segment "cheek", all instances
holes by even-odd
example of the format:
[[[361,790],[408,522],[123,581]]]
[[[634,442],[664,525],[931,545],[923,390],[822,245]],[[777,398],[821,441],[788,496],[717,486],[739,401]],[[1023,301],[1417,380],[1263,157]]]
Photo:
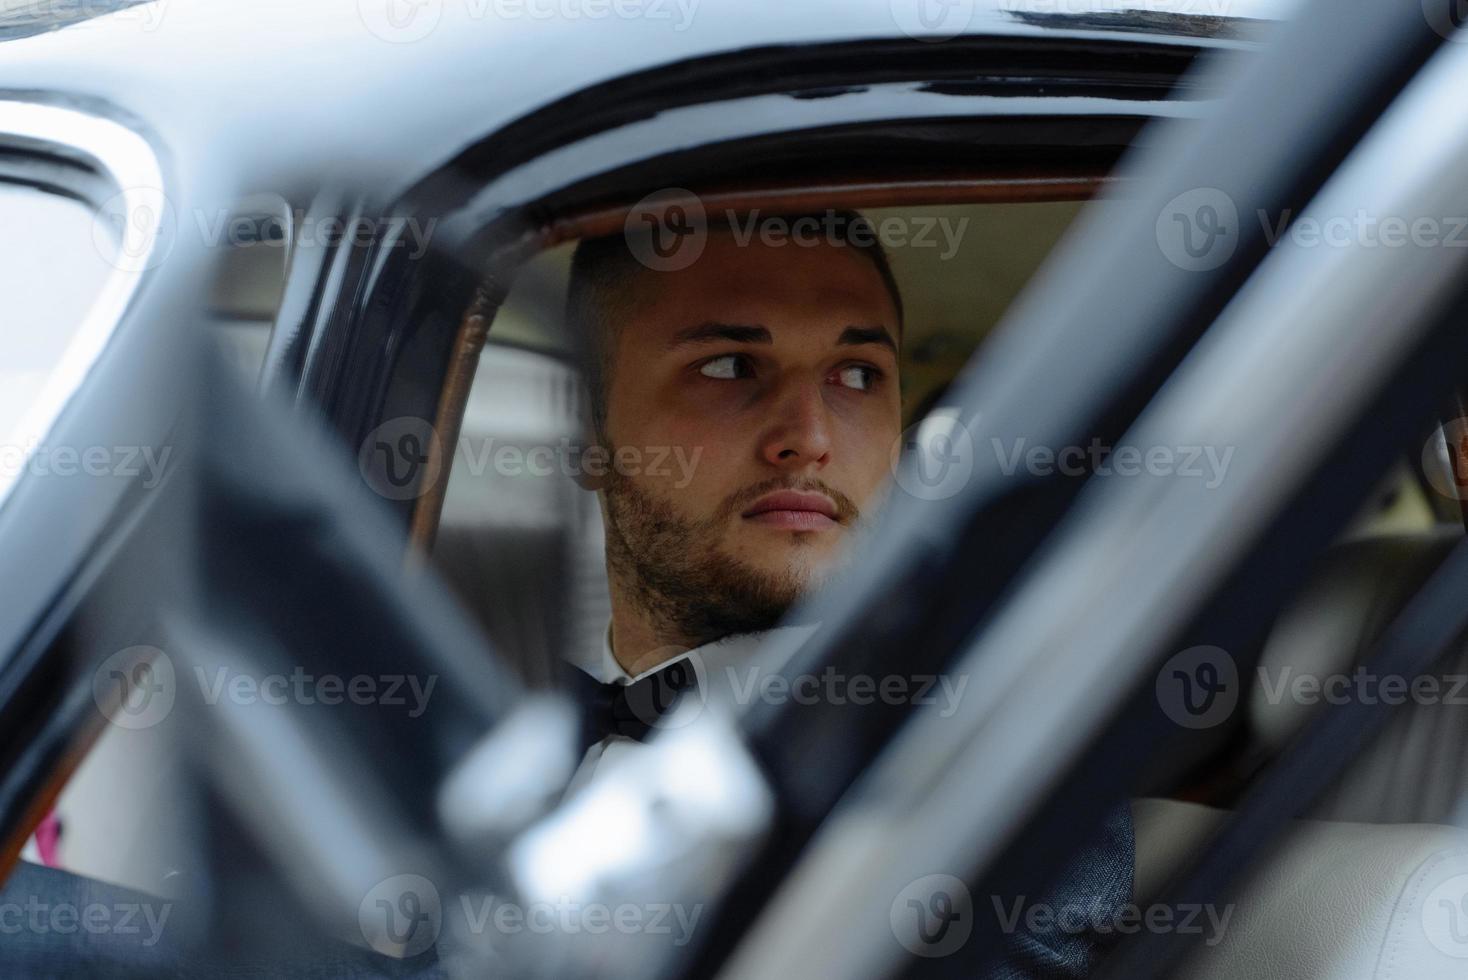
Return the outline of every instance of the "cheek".
[[[731,465],[745,453],[744,439],[746,434],[744,427],[731,423],[729,416],[681,413],[669,413],[664,422],[658,426],[655,436],[659,447],[666,447],[673,453],[697,462],[695,478],[701,481]]]
[[[845,456],[849,462],[845,469],[851,482],[850,494],[859,499],[882,487],[891,472],[891,454],[901,435],[897,422],[884,416],[877,418],[866,416],[852,420],[844,434]]]
[[[739,450],[726,426],[707,425],[696,419],[668,416],[658,424],[635,433],[636,443],[629,441],[632,432],[611,433],[628,465],[620,471],[640,486],[669,503],[680,516],[690,519],[702,519],[712,513],[737,486]]]
[[[704,397],[696,399],[675,383],[651,384],[634,399],[625,400],[614,415],[613,436],[627,443],[630,439],[643,446],[681,446],[691,449],[701,445],[706,453],[731,435],[727,424],[730,414],[729,406],[710,404],[705,391]]]

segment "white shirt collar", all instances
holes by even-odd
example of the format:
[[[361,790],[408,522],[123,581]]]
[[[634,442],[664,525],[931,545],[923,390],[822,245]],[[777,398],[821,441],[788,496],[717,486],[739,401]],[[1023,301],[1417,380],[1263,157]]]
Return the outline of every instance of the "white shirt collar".
[[[700,672],[708,689],[700,689],[706,703],[714,703],[736,712],[740,710],[738,696],[729,678],[737,667],[748,664],[756,670],[778,670],[819,627],[819,623],[779,627],[766,631],[732,635],[696,648],[633,677],[622,668],[612,653],[609,622],[601,644],[599,660],[592,662],[573,662],[574,666],[603,683],[629,684],[670,664],[697,656],[693,668]],[[568,793],[577,791],[592,779],[609,757],[645,748],[636,741],[612,734],[589,748],[568,789]]]
[[[600,659],[592,663],[582,662],[573,664],[602,683],[630,684],[667,666],[697,655],[703,665],[721,666],[740,663],[749,659],[764,645],[778,651],[775,655],[780,663],[817,629],[820,624],[806,624],[778,627],[765,631],[731,635],[693,649],[669,660],[659,663],[635,676],[631,675],[620,665],[611,649],[611,625],[609,621],[600,648]],[[767,663],[766,668],[775,666]]]

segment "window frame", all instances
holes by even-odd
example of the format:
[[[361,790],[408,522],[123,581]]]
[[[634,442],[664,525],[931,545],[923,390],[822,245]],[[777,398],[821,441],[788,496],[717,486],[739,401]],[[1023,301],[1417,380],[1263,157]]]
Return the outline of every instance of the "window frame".
[[[115,505],[137,489],[122,481],[70,482],[65,489],[0,474],[0,537],[11,560],[0,562],[0,583],[8,597],[0,610],[0,742],[8,747],[8,762],[0,770],[0,872],[9,871],[32,830],[106,722],[94,712],[86,713],[66,699],[66,685],[54,684],[59,652],[67,647],[71,619],[85,592],[94,584],[86,572],[111,556],[108,545],[126,532],[138,515],[118,512]],[[132,412],[114,412],[104,421],[91,403],[117,393],[112,370],[119,358],[110,356],[164,254],[167,217],[171,214],[163,159],[152,139],[101,106],[21,100],[0,97],[0,170],[5,180],[73,198],[98,209],[110,205],[124,215],[124,248],[130,240],[135,248],[106,281],[28,418],[48,438],[90,445],[113,444]]]
[[[71,198],[96,209],[114,200],[124,216],[124,247],[130,242],[144,250],[130,256],[129,269],[117,264],[93,302],[21,429],[49,434],[70,399],[82,385],[113,334],[146,275],[168,212],[160,166],[147,140],[113,120],[72,109],[38,103],[0,100],[0,180]],[[0,471],[0,509],[4,505],[16,478]],[[144,224],[134,224],[133,216],[142,217]]]

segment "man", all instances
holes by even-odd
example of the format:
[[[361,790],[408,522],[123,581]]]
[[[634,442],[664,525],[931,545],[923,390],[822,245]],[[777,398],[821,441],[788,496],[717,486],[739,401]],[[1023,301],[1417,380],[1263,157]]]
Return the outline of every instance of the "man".
[[[901,427],[899,354],[903,331],[902,305],[896,281],[869,225],[852,212],[784,218],[792,230],[803,219],[828,233],[815,240],[784,236],[778,243],[739,233],[736,222],[711,222],[697,260],[662,269],[636,233],[582,243],[573,258],[567,320],[586,343],[590,429],[615,464],[583,485],[600,492],[612,613],[601,661],[580,666],[589,677],[588,755],[577,781],[585,781],[608,754],[629,749],[667,703],[666,689],[698,686],[703,697],[732,695],[723,674],[768,655],[771,635],[800,597],[829,579],[855,533],[880,505]],[[1047,894],[1057,908],[1118,905],[1130,899],[1133,848],[1129,814],[1121,808],[1070,876]],[[1086,975],[1098,945],[1095,934],[1036,934],[1023,929],[1006,937],[1007,958],[993,977],[1070,977]],[[644,471],[634,464],[661,454],[694,461],[691,472],[670,468]],[[652,684],[652,699],[630,696]]]
[[[882,490],[901,425],[898,356],[902,320],[897,288],[880,247],[856,234],[812,245],[741,243],[730,229],[715,226],[698,260],[683,270],[661,271],[642,266],[624,237],[583,243],[573,262],[569,317],[590,343],[590,404],[594,436],[616,459],[643,460],[670,453],[694,462],[689,471],[615,464],[586,485],[601,492],[611,599],[608,673],[637,676],[686,651],[735,635],[772,629],[798,597],[827,578],[841,551]],[[862,230],[859,218],[844,214],[832,227]]]

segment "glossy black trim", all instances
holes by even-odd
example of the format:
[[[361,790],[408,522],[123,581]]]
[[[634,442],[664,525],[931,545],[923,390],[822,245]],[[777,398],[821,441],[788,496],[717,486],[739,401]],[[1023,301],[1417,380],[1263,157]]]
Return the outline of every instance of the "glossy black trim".
[[[603,132],[689,106],[704,106],[719,112],[715,104],[762,95],[781,95],[799,99],[867,91],[879,86],[930,86],[934,92],[964,88],[969,94],[1052,95],[1057,84],[1064,93],[1125,100],[1196,99],[1212,94],[1184,78],[1200,51],[1232,49],[1214,42],[1169,39],[1145,43],[1130,39],[977,36],[935,44],[909,39],[766,47],[677,62],[609,81],[549,104],[473,144],[406,195],[410,200],[442,202],[551,151]]]

